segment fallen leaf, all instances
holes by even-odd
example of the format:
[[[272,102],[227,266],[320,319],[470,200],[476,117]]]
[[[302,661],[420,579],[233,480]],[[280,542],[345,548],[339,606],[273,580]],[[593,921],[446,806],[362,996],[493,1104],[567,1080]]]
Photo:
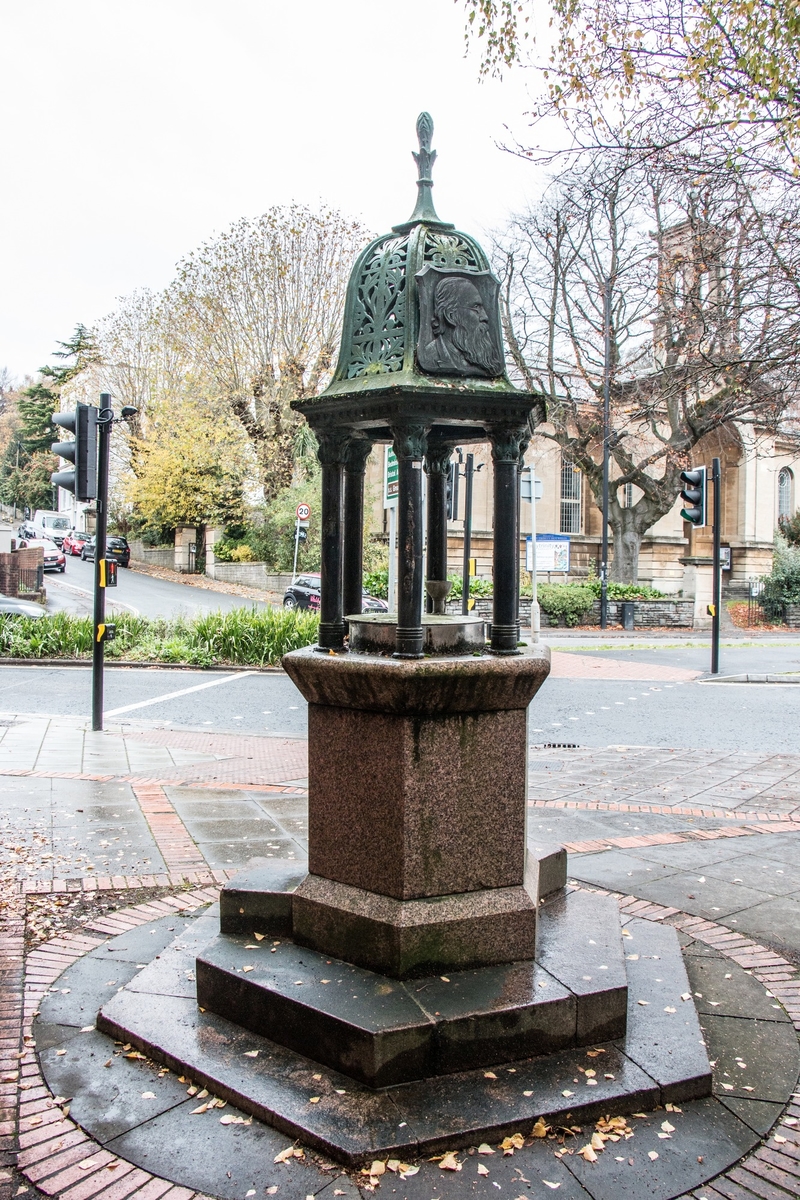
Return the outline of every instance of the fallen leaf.
[[[265,1189],[267,1195],[274,1195],[277,1193],[278,1189],[277,1185],[273,1185]]]
[[[596,1072],[593,1068],[585,1069],[585,1075],[588,1077],[592,1077],[596,1076]]]
[[[198,1099],[205,1099],[209,1094],[207,1089],[203,1088],[198,1094]]]
[[[440,977],[443,982],[450,982],[450,978],[446,976],[442,976]]]
[[[773,1134],[773,1139],[776,1143],[781,1144],[786,1143],[787,1139],[781,1135],[776,1133],[777,1134]]]
[[[545,1122],[543,1118],[540,1117],[535,1123],[531,1132],[531,1136],[535,1138],[546,1138],[549,1127]]]
[[[666,1006],[664,1009],[665,1012],[670,1013],[676,1013],[676,1008],[671,1006]]]
[[[91,1158],[80,1161],[78,1165],[80,1170],[90,1170],[94,1168],[97,1164],[93,1158]]]
[[[254,936],[257,941],[263,941],[266,935],[259,933],[254,933]]]
[[[592,1149],[602,1151],[604,1150],[604,1139],[598,1132],[592,1133],[591,1144]]]
[[[593,1058],[606,1053],[606,1049],[601,1048],[591,1050],[587,1051],[587,1056]]]
[[[322,1097],[316,1096],[309,1098],[309,1103],[314,1104],[316,1104],[320,1102],[321,1098]]]
[[[477,1173],[480,1175],[487,1176],[489,1175],[489,1171],[483,1163],[479,1163],[477,1169]]]
[[[494,1072],[488,1071],[484,1073],[484,1077],[488,1079],[495,1080],[497,1079],[497,1075]]]
[[[642,1000],[638,1000],[637,1003],[641,1006],[648,1006],[649,1002]]]
[[[255,1189],[251,1189],[246,1192],[246,1198],[249,1197],[254,1196],[256,1195],[256,1191]]]
[[[504,1155],[512,1155],[515,1149],[522,1149],[524,1146],[524,1136],[518,1133],[505,1138],[500,1144],[500,1147],[503,1151]]]
[[[439,1169],[451,1171],[462,1171],[462,1164],[457,1158],[455,1152],[450,1152],[445,1154],[439,1163]]]
[[[258,1050],[253,1050],[244,1052],[244,1056],[254,1058],[258,1056],[259,1052]]]
[[[664,1140],[668,1140],[671,1138],[671,1134],[667,1133],[659,1132],[657,1136],[660,1139]]]
[[[487,1143],[481,1143],[478,1148],[478,1153],[482,1155],[493,1155],[495,1152],[493,1148]]]
[[[555,1190],[561,1186],[560,1182],[553,1182],[543,1179],[542,1183],[549,1188]]]
[[[411,1165],[406,1167],[401,1173],[400,1177],[404,1179],[412,1176],[418,1173],[420,1169],[418,1165]]]
[[[62,1056],[66,1054],[66,1049],[60,1049],[56,1050],[56,1056]]]
[[[294,1157],[301,1159],[304,1158],[304,1152],[301,1147],[292,1145],[286,1148],[275,1157],[273,1163],[283,1163]]]
[[[566,1097],[570,1097],[574,1095],[573,1091],[567,1090],[563,1090],[562,1092],[562,1096]]]
[[[526,1090],[522,1092],[525,1097],[529,1097],[533,1095],[533,1091],[531,1090]]]
[[[247,965],[242,967],[242,970],[245,974],[254,970],[254,966],[252,965]]]
[[[95,1025],[89,1025],[91,1026],[82,1027],[80,1032],[84,1033],[91,1032],[95,1030]]]
[[[151,1091],[146,1091],[141,1094],[141,1098],[152,1099],[150,1098],[155,1098],[155,1093]]]
[[[687,992],[681,995],[681,1000],[685,1002],[691,1000],[691,994]]]
[[[649,1151],[648,1156],[651,1161],[655,1161],[659,1156],[657,1152],[653,1151]]]
[[[206,1102],[195,1109],[191,1111],[190,1115],[195,1115],[205,1113],[210,1107]]]
[[[587,1144],[577,1152],[587,1162],[597,1162],[597,1155],[591,1144]]]
[[[667,1120],[664,1120],[661,1125],[661,1129],[666,1133],[671,1133],[675,1131],[675,1127]]]
[[[380,1176],[384,1174],[386,1170],[386,1162],[379,1160],[374,1160],[371,1165],[368,1172],[371,1176]]]

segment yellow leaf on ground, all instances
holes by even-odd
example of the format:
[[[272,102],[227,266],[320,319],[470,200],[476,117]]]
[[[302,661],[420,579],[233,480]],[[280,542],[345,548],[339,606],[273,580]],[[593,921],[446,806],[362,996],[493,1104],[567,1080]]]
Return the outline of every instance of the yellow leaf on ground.
[[[578,1154],[583,1157],[586,1162],[597,1162],[597,1155],[591,1144],[587,1144],[579,1150]]]
[[[531,1136],[535,1138],[545,1138],[549,1128],[541,1116],[535,1123],[531,1132]]]
[[[661,1128],[665,1133],[670,1133],[675,1131],[675,1127],[667,1120],[666,1120],[661,1123]]]
[[[484,1077],[488,1079],[495,1080],[497,1079],[497,1075],[493,1072],[489,1071],[484,1072]]]
[[[462,1164],[457,1158],[454,1152],[446,1153],[439,1163],[439,1169],[451,1171],[462,1171]]]
[[[659,1156],[657,1152],[653,1151],[648,1151],[648,1157],[651,1161],[655,1161]]]
[[[263,941],[266,935],[259,933],[254,933],[254,936],[257,941]]]
[[[282,1163],[287,1161],[294,1157],[300,1159],[304,1158],[304,1152],[300,1146],[289,1146],[275,1157],[273,1163]]]
[[[488,1168],[483,1164],[479,1162],[477,1169],[477,1174],[484,1176],[488,1176],[489,1172]]]
[[[592,1134],[591,1142],[591,1146],[594,1150],[599,1151],[604,1150],[604,1140],[601,1134],[596,1132]]]
[[[542,1183],[549,1188],[555,1190],[561,1186],[560,1182],[553,1182],[543,1179]]]
[[[485,1143],[481,1143],[478,1148],[478,1153],[482,1155],[492,1155],[496,1152],[489,1144]]]

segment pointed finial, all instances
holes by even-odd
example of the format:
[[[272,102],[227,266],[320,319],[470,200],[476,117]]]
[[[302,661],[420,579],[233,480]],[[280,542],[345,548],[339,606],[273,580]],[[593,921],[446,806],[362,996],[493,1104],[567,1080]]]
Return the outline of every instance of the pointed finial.
[[[401,226],[396,226],[395,230],[406,229],[419,222],[434,223],[443,227],[451,228],[450,224],[440,221],[436,213],[431,194],[433,183],[431,176],[432,167],[437,157],[437,152],[431,148],[434,125],[431,115],[426,112],[421,112],[416,123],[416,130],[419,143],[419,152],[411,151],[417,165],[419,177],[417,181],[418,193],[416,206],[408,222]]]

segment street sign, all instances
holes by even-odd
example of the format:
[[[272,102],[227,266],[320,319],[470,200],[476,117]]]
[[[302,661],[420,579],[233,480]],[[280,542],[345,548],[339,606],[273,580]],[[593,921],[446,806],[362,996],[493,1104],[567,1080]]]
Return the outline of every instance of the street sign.
[[[384,476],[384,507],[388,508],[397,506],[399,492],[399,468],[398,461],[392,447],[387,445],[385,449]]]
[[[568,536],[555,534],[538,534],[536,538],[536,565],[537,573],[556,572],[568,573],[570,564],[570,540]],[[531,571],[533,567],[533,555],[532,538],[526,545],[526,570]]]
[[[296,508],[296,516],[299,521],[306,521],[310,518],[311,512],[309,505],[305,503],[299,503]]]

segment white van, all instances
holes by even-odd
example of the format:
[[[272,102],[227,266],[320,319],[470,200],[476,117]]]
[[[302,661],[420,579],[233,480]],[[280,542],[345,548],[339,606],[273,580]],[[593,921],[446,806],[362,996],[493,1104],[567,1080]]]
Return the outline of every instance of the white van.
[[[64,538],[72,528],[72,523],[68,515],[50,510],[36,510],[32,521],[25,524],[33,530],[35,539],[49,539],[60,547]]]

